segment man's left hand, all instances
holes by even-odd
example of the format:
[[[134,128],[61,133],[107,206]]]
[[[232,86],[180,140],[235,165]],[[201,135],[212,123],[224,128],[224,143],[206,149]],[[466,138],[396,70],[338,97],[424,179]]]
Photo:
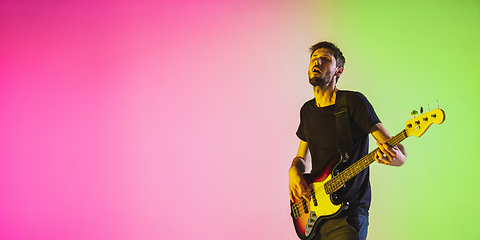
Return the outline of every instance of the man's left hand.
[[[375,157],[377,162],[385,165],[396,166],[400,166],[404,164],[406,159],[405,155],[401,151],[398,146],[391,147],[386,143],[381,143],[377,142],[378,150]]]

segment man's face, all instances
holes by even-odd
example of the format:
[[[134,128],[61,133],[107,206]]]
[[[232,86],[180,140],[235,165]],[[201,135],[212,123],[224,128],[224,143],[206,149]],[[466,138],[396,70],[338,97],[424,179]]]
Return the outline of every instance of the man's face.
[[[314,86],[324,86],[330,83],[335,83],[336,76],[337,72],[336,61],[333,50],[325,48],[321,48],[313,52],[309,65],[308,74],[310,83]]]

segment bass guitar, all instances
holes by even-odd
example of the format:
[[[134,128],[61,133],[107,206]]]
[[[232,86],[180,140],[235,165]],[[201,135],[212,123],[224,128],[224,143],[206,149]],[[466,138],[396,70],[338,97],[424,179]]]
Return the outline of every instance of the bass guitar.
[[[346,182],[368,167],[371,163],[375,162],[375,155],[378,149],[377,148],[341,172],[336,174],[334,170],[341,161],[340,157],[330,160],[327,165],[321,173],[316,175],[304,174],[305,179],[309,185],[309,190],[305,198],[297,199],[294,202],[290,201],[291,209],[291,214],[298,237],[303,240],[309,240],[315,235],[315,231],[321,220],[331,218],[337,216],[346,207],[348,203],[334,204],[334,192],[341,188]],[[444,110],[439,109],[435,109],[417,117],[417,113],[412,113],[414,118],[406,122],[406,128],[392,138],[386,143],[390,146],[394,146],[410,136],[414,136],[421,137],[428,129],[433,124],[440,124],[444,122],[445,118]]]

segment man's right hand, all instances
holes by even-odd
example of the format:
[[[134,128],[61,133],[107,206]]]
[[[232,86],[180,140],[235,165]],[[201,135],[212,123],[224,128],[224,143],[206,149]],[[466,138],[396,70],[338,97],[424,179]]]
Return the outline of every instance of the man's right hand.
[[[295,203],[295,199],[300,199],[306,195],[309,189],[309,188],[304,178],[302,173],[294,166],[292,166],[289,171],[289,188],[290,200]]]

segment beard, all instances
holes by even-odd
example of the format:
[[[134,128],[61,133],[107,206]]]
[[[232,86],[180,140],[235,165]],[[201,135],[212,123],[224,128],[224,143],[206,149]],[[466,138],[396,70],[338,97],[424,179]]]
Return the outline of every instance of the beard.
[[[318,76],[309,77],[309,81],[312,86],[317,86],[322,87],[327,85],[328,84],[329,84],[333,77],[330,71],[326,71],[324,74],[323,72],[320,76],[316,75]]]
[[[317,76],[309,78],[309,81],[312,86],[321,86],[319,87],[325,86],[328,82],[326,78],[324,77],[315,77]]]
[[[309,77],[309,81],[312,86],[318,86],[322,87],[327,85],[330,81],[331,77],[328,77],[329,74],[326,74],[321,76],[319,76]],[[328,76],[324,76],[326,75],[327,75]]]

